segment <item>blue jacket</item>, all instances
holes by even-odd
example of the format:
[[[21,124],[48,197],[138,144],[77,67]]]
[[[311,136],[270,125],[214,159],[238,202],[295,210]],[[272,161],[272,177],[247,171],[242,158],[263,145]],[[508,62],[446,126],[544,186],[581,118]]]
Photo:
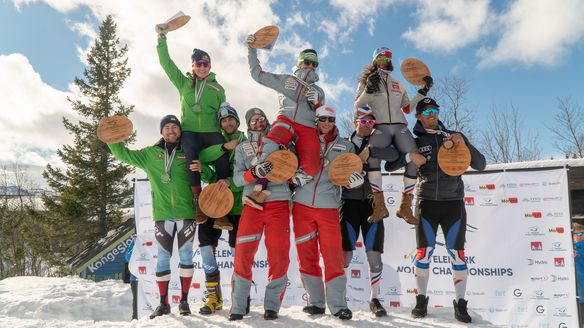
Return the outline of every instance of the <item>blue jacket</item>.
[[[132,239],[132,240],[126,251],[125,256],[125,260],[128,264],[129,263],[131,258],[135,242],[135,239]],[[132,274],[130,274],[130,281],[137,281],[137,277]]]
[[[578,287],[579,303],[584,303],[584,241],[581,241],[574,244],[574,249],[576,254],[575,258],[576,274],[576,279]]]

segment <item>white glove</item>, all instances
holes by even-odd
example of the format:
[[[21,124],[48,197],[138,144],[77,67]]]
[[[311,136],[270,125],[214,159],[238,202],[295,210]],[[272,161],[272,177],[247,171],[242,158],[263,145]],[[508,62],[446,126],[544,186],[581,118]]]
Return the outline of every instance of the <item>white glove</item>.
[[[308,184],[313,178],[314,177],[307,174],[301,169],[299,169],[296,174],[292,177],[291,181],[294,185],[298,186],[302,186]]]
[[[251,168],[252,170],[252,174],[256,179],[259,178],[266,178],[273,168],[273,164],[270,162],[263,162],[261,163],[256,165]]]
[[[256,38],[254,34],[249,34],[251,35],[248,35],[245,41],[245,42],[248,46],[252,44],[254,41],[255,43]]]
[[[168,31],[168,24],[164,23],[163,23],[155,25],[155,29],[156,33],[158,33],[159,36],[165,36]]]
[[[319,95],[318,90],[314,88],[309,88],[305,95],[306,99],[313,104],[314,104],[318,103]]]
[[[352,173],[348,180],[349,180],[349,187],[350,189],[355,188],[361,186],[364,182],[365,178],[365,174],[361,172],[356,172]]]

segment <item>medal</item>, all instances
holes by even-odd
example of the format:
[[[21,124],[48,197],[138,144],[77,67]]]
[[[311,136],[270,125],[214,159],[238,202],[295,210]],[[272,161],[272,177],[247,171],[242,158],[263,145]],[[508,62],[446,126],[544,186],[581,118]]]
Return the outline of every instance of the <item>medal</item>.
[[[171,182],[171,178],[170,174],[169,174],[165,172],[161,175],[160,179],[163,184],[167,184]]]
[[[202,111],[202,109],[201,105],[197,103],[197,105],[196,103],[193,107],[193,111],[196,113],[198,113]]]
[[[202,83],[197,90],[198,83],[198,78],[195,82],[196,97],[195,98],[195,105],[193,106],[193,110],[195,113],[199,113],[202,112],[202,108],[200,104],[200,100],[202,96],[202,94],[206,85],[206,79],[204,79]]]

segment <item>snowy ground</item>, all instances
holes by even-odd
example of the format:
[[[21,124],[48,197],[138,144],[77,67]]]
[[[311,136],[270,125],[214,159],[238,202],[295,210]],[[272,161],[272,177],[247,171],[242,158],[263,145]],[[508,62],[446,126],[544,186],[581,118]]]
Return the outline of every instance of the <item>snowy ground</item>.
[[[179,316],[175,311],[170,315],[151,320],[147,318],[130,322],[131,312],[131,293],[128,285],[118,281],[105,281],[97,283],[76,277],[56,278],[26,277],[16,277],[0,281],[0,327],[14,328],[21,327],[163,327],[286,327],[400,327],[404,328],[419,327],[467,327],[454,320],[451,308],[429,309],[429,317],[422,320],[413,320],[409,315],[410,308],[390,309],[388,318],[376,319],[367,311],[355,311],[352,321],[344,322],[330,315],[326,315],[310,317],[301,311],[301,307],[286,307],[281,309],[279,319],[275,321],[263,321],[263,309],[260,305],[253,306],[250,314],[241,321],[231,323],[227,319],[227,309],[212,316],[203,316],[196,314],[186,317]],[[495,327],[474,316],[472,327]],[[194,311],[200,304],[190,304]]]

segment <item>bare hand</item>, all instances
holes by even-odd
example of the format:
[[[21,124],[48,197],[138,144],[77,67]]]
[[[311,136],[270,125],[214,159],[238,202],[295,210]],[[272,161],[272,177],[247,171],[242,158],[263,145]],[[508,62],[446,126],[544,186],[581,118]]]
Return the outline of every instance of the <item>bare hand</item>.
[[[370,151],[369,147],[367,147],[358,155],[363,163],[367,163],[368,158],[369,160],[370,155]]]
[[[189,170],[193,172],[202,172],[202,166],[199,160],[193,160],[189,166]]]
[[[459,144],[465,145],[465,143],[464,139],[460,133],[455,133],[450,136],[450,140],[452,140],[456,146],[461,145]]]
[[[416,153],[409,153],[410,159],[418,168],[425,164],[426,164],[426,158],[420,154]]]
[[[216,182],[217,187],[217,191],[220,192],[228,188],[229,188],[229,180],[227,179],[221,179]]]
[[[225,149],[232,150],[236,148],[239,142],[239,140],[237,139],[235,139],[228,142],[223,144],[223,145]]]

